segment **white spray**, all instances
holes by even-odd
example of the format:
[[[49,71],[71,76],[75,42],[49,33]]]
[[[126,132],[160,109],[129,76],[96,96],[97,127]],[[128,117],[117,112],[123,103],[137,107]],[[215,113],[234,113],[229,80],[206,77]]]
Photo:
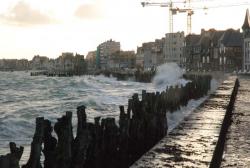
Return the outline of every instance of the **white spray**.
[[[179,67],[176,63],[166,63],[162,65],[158,67],[157,66],[157,71],[155,76],[153,80],[153,83],[157,91],[162,91],[166,89],[166,86],[177,85],[184,85],[189,82],[188,81],[182,78],[183,74],[184,74],[184,70]]]
[[[186,85],[186,83],[191,82],[182,78],[185,71],[179,67],[176,63],[165,63],[157,68],[157,71],[155,76],[153,80],[153,83],[157,91],[162,91],[166,89],[166,86],[181,85]],[[168,112],[167,114],[168,124],[168,132],[172,131],[182,120],[190,114],[196,108],[204,101],[206,100],[208,96],[203,97],[197,100],[190,100],[187,106],[185,107],[181,107],[181,109],[176,111],[172,113]],[[211,91],[209,92],[213,92],[217,89],[218,85],[218,81],[213,78],[211,81]]]

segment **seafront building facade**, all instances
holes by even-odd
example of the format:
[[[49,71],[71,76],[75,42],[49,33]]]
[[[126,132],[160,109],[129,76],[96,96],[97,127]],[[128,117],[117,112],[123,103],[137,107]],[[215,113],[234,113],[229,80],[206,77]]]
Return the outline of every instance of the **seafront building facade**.
[[[110,58],[108,60],[108,69],[115,69],[113,70],[120,69],[131,69],[135,68],[135,52],[133,51],[118,51],[116,52],[111,54]]]
[[[96,67],[99,69],[107,69],[109,68],[108,61],[113,53],[120,51],[120,42],[113,41],[112,39],[110,40],[109,40],[100,44],[97,48],[96,57]]]
[[[92,70],[96,69],[96,55],[97,51],[92,51],[88,52],[88,53],[86,57],[86,61],[88,66],[88,70],[90,71],[94,71]]]
[[[31,69],[37,70],[41,70],[48,69],[49,65],[49,58],[45,56],[35,55],[31,61]]]
[[[228,29],[229,30],[218,31],[214,29],[207,30],[209,31],[202,30],[200,35],[194,35],[194,34],[186,36],[184,44],[183,53],[182,65],[188,70],[195,71],[224,71],[228,72],[237,71],[241,69],[242,55],[243,34],[238,30]]]
[[[140,68],[145,70],[149,70],[158,66],[164,63],[164,49],[163,51],[165,39],[163,38],[161,39],[157,39],[153,42],[151,42],[143,43],[141,47],[137,47],[136,62],[136,64],[137,68]]]
[[[138,66],[142,67],[144,69],[148,69],[153,67],[154,65],[152,58],[153,58],[153,52],[154,42],[146,42],[148,43],[144,43],[143,42],[142,47],[138,47],[137,50],[137,61],[136,61]]]
[[[86,72],[87,66],[86,62],[84,58],[84,55],[76,54],[78,53],[75,54],[71,52],[63,52],[60,56],[55,59],[49,59],[48,57],[36,55],[33,58],[30,62],[30,69],[35,70],[41,70],[48,71],[52,73],[55,72],[55,73],[64,72],[73,72],[77,74],[82,74]]]
[[[0,59],[0,71],[11,71],[16,70],[21,71],[30,69],[30,62],[26,59],[19,59],[21,60],[13,59]]]
[[[165,62],[174,62],[180,65],[183,54],[184,41],[185,39],[184,32],[178,32],[174,33],[168,33],[165,35],[164,48],[164,58]]]
[[[156,68],[158,66],[167,62],[173,62],[178,64],[179,65],[181,64],[181,60],[183,56],[183,51],[184,41],[185,39],[184,32],[178,32],[174,33],[167,33],[164,38],[158,39],[157,39],[153,42],[151,42],[143,43],[141,47],[137,47],[136,62],[136,66],[145,70],[148,70],[152,68]]]

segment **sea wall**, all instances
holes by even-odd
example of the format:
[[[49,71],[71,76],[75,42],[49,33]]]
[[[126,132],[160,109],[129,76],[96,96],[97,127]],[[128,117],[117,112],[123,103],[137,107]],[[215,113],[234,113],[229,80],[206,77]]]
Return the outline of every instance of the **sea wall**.
[[[197,108],[189,115],[185,117],[181,123],[163,138],[151,149],[146,153],[137,161],[130,168],[136,168],[155,167],[153,168],[172,167],[219,167],[218,164],[211,164],[215,161],[219,161],[219,158],[213,159],[216,157],[218,157],[221,155],[217,152],[223,151],[223,144],[219,141],[223,140],[220,131],[221,129],[225,129],[223,122],[230,123],[231,118],[227,118],[228,109],[233,109],[233,102],[236,96],[237,81],[235,76],[228,76],[222,83],[215,92],[214,92]],[[230,164],[230,159],[228,163]]]
[[[214,151],[212,159],[210,164],[210,168],[219,168],[221,164],[223,154],[224,150],[225,143],[226,141],[226,137],[227,133],[232,121],[232,115],[236,98],[239,86],[240,86],[239,83],[238,77],[235,82],[233,90],[227,107],[226,110],[225,117],[224,117],[220,131],[219,137]]]

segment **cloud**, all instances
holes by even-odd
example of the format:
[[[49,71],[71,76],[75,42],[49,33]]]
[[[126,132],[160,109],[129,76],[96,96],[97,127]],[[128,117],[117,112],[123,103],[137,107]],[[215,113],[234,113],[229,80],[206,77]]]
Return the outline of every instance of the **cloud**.
[[[82,19],[98,19],[102,17],[101,12],[102,14],[102,12],[99,6],[98,5],[90,4],[83,4],[81,5],[77,8],[75,12],[75,16]]]
[[[0,20],[9,24],[17,25],[22,26],[23,26],[42,25],[47,24],[55,23],[56,21],[47,15],[36,9],[34,9],[27,3],[23,1],[20,1],[16,4],[6,13],[0,15]]]

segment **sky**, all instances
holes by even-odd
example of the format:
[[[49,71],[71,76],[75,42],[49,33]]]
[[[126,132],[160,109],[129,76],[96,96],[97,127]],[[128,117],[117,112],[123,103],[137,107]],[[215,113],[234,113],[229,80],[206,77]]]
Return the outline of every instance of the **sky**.
[[[141,0],[0,0],[0,59],[20,59],[25,58],[30,60],[35,55],[39,55],[46,56],[50,58],[56,58],[63,52],[72,52],[87,55],[88,51],[93,51],[101,43],[111,39],[121,42],[121,50],[134,50],[144,42],[154,41],[155,39],[164,37],[165,34],[169,32],[169,12],[168,7],[153,6],[141,7]],[[250,5],[250,0],[194,0],[190,6],[195,7],[192,19],[192,33],[200,33],[201,28],[209,29],[214,28],[220,30],[231,28],[240,29],[244,20],[246,10]],[[174,15],[174,32],[187,30],[187,22],[186,13],[182,14]],[[173,5],[183,9],[183,3],[177,3]],[[162,2],[166,3],[170,0],[164,0],[154,1],[152,0],[148,2]],[[205,10],[201,10],[206,6],[211,8]],[[248,5],[237,6],[243,3],[248,3]],[[171,0],[174,1],[182,2],[185,0]]]

